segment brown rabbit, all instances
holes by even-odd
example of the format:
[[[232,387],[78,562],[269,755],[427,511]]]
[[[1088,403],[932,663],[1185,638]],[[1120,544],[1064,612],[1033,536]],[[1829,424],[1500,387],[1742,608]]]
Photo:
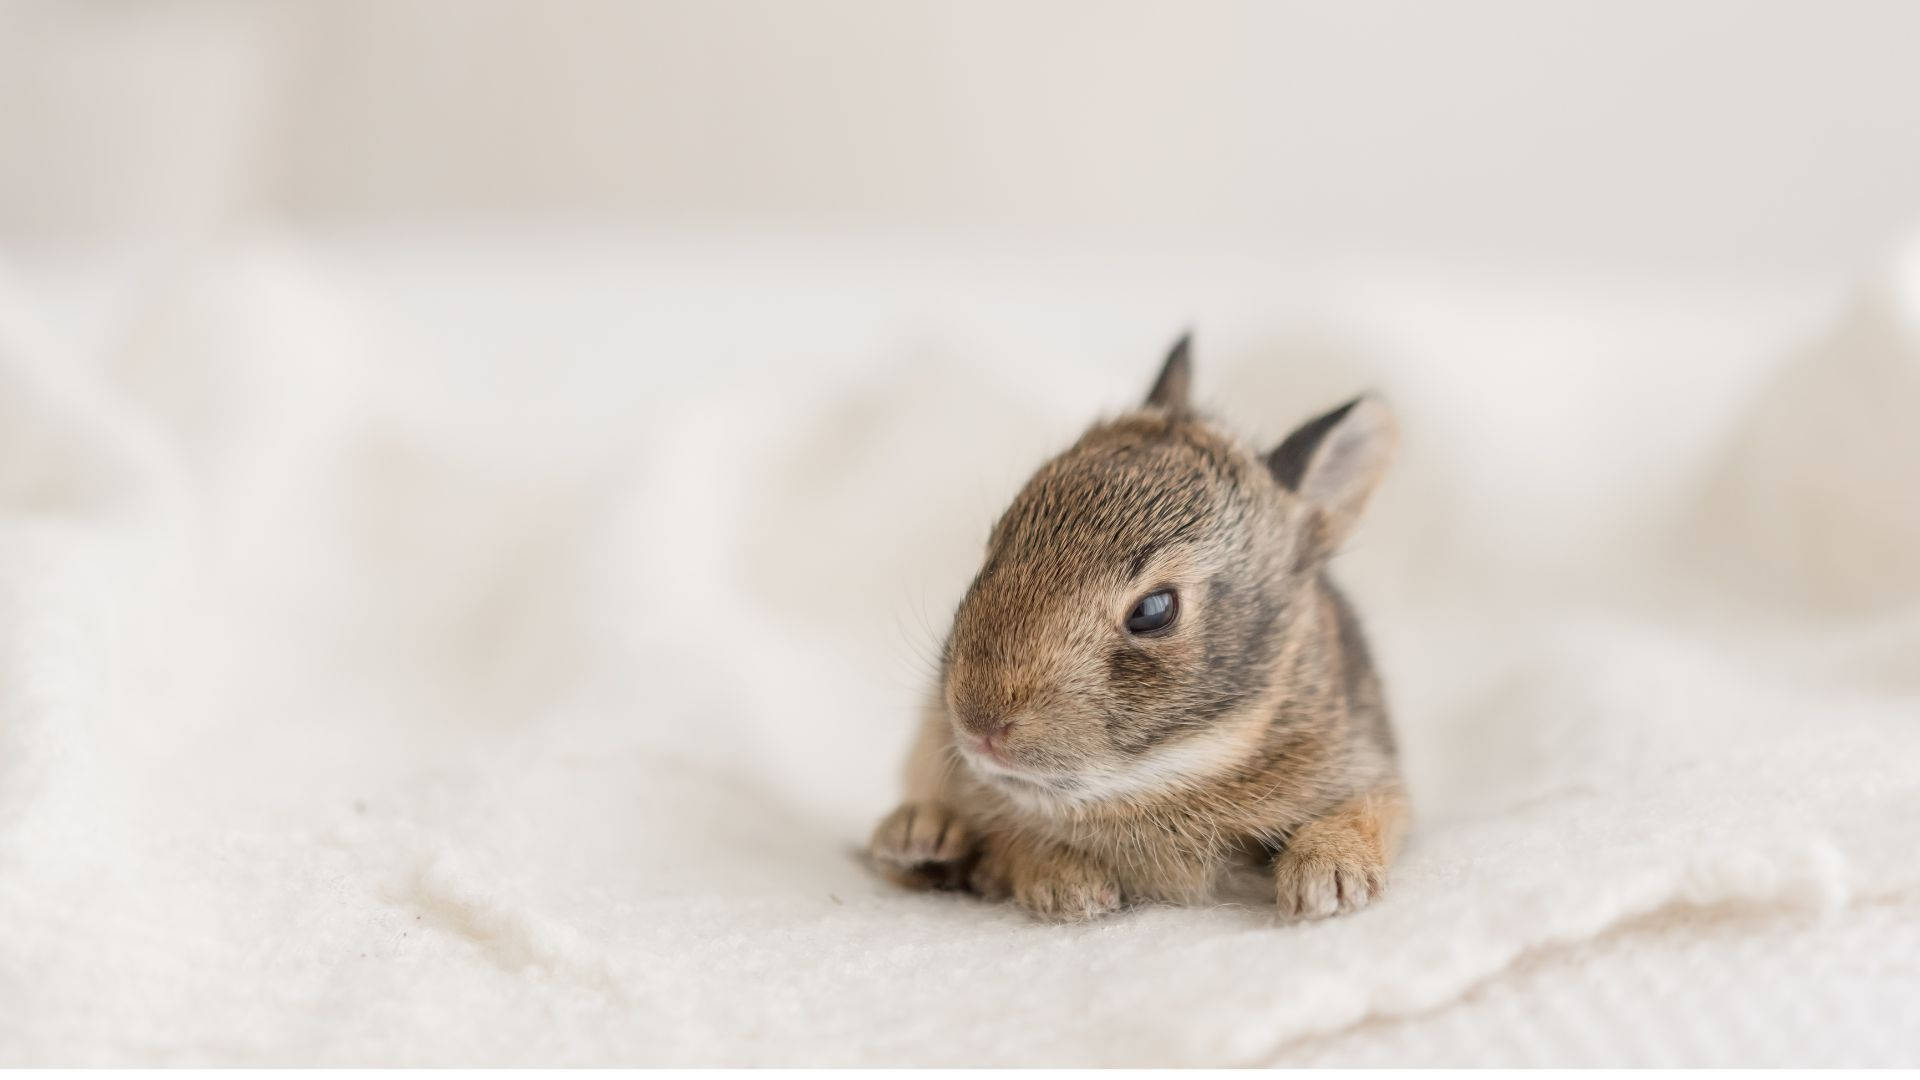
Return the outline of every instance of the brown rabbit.
[[[991,531],[986,562],[959,605],[907,770],[907,801],[877,826],[869,853],[890,878],[915,887],[967,887],[990,899],[1010,897],[1036,916],[1073,920],[1107,913],[1131,901],[1204,901],[1237,866],[1269,865],[1282,915],[1310,919],[1356,909],[1380,895],[1407,814],[1385,704],[1356,616],[1324,570],[1387,466],[1397,440],[1391,413],[1375,397],[1363,396],[1304,424],[1264,458],[1188,408],[1189,342],[1183,338],[1168,358],[1142,409],[1095,426],[1033,477]]]

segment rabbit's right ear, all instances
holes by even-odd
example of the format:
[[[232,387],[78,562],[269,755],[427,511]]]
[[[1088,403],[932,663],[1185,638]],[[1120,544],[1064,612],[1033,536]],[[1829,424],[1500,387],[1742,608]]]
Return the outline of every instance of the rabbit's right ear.
[[[1145,402],[1145,407],[1161,407],[1174,415],[1187,411],[1191,377],[1191,364],[1190,359],[1191,333],[1181,336],[1171,349]]]
[[[1267,464],[1279,483],[1302,498],[1318,512],[1321,524],[1317,555],[1330,555],[1352,528],[1394,456],[1398,440],[1397,425],[1389,408],[1378,398],[1369,393],[1303,424],[1267,456]]]

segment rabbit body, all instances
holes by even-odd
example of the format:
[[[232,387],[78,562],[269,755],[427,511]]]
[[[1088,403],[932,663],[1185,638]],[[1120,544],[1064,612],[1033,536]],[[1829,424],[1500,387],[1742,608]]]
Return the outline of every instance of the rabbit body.
[[[1143,408],[1094,427],[1033,477],[991,531],[987,559],[958,609],[907,765],[906,800],[876,828],[869,851],[881,871],[905,886],[967,888],[989,898],[1009,898],[1043,919],[1083,919],[1138,902],[1201,902],[1217,895],[1228,874],[1254,867],[1270,874],[1281,914],[1299,919],[1356,909],[1380,895],[1407,814],[1385,702],[1356,614],[1325,569],[1393,455],[1396,429],[1383,403],[1365,396],[1306,423],[1270,454],[1260,455],[1187,405],[1190,363],[1185,339],[1169,357]]]

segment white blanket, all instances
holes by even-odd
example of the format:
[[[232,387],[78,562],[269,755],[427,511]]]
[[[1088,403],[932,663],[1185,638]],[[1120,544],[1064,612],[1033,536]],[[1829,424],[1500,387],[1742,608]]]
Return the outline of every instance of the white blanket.
[[[1285,265],[1227,254],[1075,253],[993,242],[701,245],[651,237],[265,236],[211,251],[19,250],[0,265],[0,1063],[1914,1064],[1920,1039],[1920,287],[1894,269],[1853,282],[1565,277],[1540,269]],[[1404,417],[1405,455],[1339,569],[1371,627],[1402,736],[1419,822],[1384,902],[1351,918],[1287,927],[1260,906],[1135,910],[1086,926],[1054,927],[961,895],[906,895],[870,877],[854,854],[892,799],[912,703],[993,515],[1040,459],[1142,392],[1167,341],[1196,328],[1199,399],[1260,440],[1368,385],[1385,391]]]

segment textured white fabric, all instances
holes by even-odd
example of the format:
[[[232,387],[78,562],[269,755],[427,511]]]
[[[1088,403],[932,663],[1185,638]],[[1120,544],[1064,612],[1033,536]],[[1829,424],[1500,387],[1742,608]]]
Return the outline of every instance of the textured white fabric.
[[[1629,280],[1409,266],[1300,267],[1226,254],[1077,254],[1011,246],[773,241],[747,248],[635,237],[275,236],[196,253],[21,251],[0,267],[0,1061],[29,1062],[1204,1064],[1911,1064],[1920,1059],[1920,573],[1920,455],[1912,454],[1920,349],[1911,282]],[[1420,818],[1386,900],[1353,918],[1283,927],[1258,903],[1133,911],[1087,926],[1049,927],[966,897],[906,895],[876,882],[852,856],[891,801],[913,700],[993,514],[1043,456],[1143,391],[1166,341],[1196,326],[1199,398],[1261,440],[1366,385],[1381,388],[1403,416],[1405,454],[1339,569],[1373,630]]]

